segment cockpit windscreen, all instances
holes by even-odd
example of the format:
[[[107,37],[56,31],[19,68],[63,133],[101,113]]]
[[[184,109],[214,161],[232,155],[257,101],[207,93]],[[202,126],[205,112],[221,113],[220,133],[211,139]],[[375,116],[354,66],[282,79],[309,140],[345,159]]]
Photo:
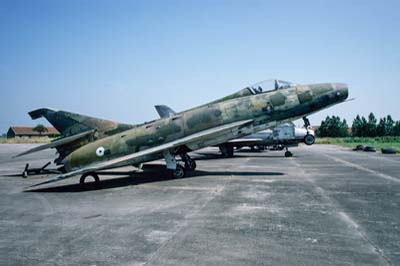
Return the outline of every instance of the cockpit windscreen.
[[[248,87],[247,88],[253,95],[275,90],[277,90],[286,89],[296,85],[296,84],[290,82],[274,79],[269,79],[271,80],[266,80],[255,84]]]

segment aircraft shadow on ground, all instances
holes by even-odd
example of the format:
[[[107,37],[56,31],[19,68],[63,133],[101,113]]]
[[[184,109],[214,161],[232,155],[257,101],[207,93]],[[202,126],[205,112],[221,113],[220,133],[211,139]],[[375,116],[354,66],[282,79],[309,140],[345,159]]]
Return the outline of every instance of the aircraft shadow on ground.
[[[233,157],[229,158],[223,157],[222,155],[218,154],[217,154],[198,153],[194,156],[191,157],[197,161],[210,160],[228,159],[243,158],[286,158],[282,152],[281,154],[277,153],[276,155],[266,154],[268,155],[261,155],[264,154],[259,152],[255,152],[252,154],[248,155],[240,154],[240,155],[235,153]],[[294,154],[292,157],[296,157]],[[257,154],[258,155],[253,155],[253,154]]]
[[[164,166],[158,165],[151,170],[153,171],[138,172],[132,172],[110,171],[105,174],[108,175],[123,175],[122,177],[106,179],[100,181],[99,186],[95,186],[94,182],[90,182],[84,187],[78,184],[74,184],[59,186],[27,190],[24,192],[82,192],[92,190],[99,190],[130,186],[163,181],[173,180],[176,178],[168,177],[168,174],[165,170]],[[279,172],[262,172],[240,171],[210,171],[196,170],[189,173],[188,176],[182,179],[194,178],[204,176],[233,176],[231,175],[240,176],[281,176],[286,174]],[[100,173],[99,175],[101,180],[102,173]],[[160,169],[157,171],[154,169]]]

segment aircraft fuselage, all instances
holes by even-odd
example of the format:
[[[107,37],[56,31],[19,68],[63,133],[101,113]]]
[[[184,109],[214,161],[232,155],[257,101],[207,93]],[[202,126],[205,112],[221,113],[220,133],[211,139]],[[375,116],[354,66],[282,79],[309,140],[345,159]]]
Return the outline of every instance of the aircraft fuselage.
[[[269,128],[274,127],[281,123],[294,120],[343,101],[348,97],[347,85],[339,83],[325,83],[323,84],[301,85],[284,89],[276,90],[205,105],[179,113],[172,117],[164,118],[140,125],[120,133],[90,143],[76,150],[67,156],[64,161],[65,169],[69,171],[96,163],[105,161],[160,145],[198,132],[234,122],[252,119],[251,124],[233,129],[229,132],[187,144],[185,148],[189,151],[226,142],[231,139],[240,137]],[[124,162],[124,165],[130,165],[162,158],[162,154],[152,154],[138,160],[133,160],[129,162]]]

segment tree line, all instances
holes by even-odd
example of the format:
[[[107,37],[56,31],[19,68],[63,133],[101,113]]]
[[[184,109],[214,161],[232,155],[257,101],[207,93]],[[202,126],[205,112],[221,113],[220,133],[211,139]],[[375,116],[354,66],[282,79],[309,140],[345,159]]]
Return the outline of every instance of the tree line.
[[[390,115],[379,119],[379,122],[372,111],[366,119],[364,116],[357,115],[352,124],[351,128],[351,132],[349,132],[349,127],[345,119],[341,120],[340,116],[328,116],[322,121],[320,127],[316,128],[315,134],[319,137],[350,137],[348,136],[357,137],[373,137],[396,136],[400,136],[400,121],[394,121]]]

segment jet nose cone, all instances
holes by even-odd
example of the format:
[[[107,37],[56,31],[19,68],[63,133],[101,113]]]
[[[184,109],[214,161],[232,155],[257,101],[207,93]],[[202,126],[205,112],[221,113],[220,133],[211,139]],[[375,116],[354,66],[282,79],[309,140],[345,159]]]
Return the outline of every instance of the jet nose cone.
[[[336,90],[336,96],[344,100],[345,99],[348,97],[348,85],[344,83],[335,83],[334,86]]]

